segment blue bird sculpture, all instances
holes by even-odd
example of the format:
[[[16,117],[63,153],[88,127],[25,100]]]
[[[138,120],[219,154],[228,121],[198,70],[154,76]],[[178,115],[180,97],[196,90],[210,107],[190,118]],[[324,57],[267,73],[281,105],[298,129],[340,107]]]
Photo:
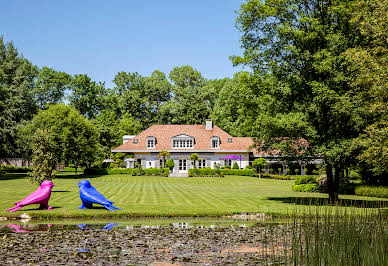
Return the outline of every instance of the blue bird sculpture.
[[[80,209],[88,209],[93,208],[93,204],[98,204],[103,205],[106,209],[110,211],[114,211],[114,209],[121,210],[121,209],[112,205],[114,202],[108,200],[92,186],[91,187],[90,181],[86,180],[82,180],[78,183],[80,196],[82,203],[83,204],[77,208]]]

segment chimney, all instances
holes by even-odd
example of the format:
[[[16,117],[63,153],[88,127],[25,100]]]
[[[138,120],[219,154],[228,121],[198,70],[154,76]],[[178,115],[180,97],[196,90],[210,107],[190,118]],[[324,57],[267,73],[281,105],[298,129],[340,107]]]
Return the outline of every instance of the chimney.
[[[135,135],[126,135],[124,136],[123,137],[123,144],[127,142],[131,139],[135,137]]]
[[[212,120],[208,119],[206,120],[205,129],[208,130],[212,130],[213,127]]]

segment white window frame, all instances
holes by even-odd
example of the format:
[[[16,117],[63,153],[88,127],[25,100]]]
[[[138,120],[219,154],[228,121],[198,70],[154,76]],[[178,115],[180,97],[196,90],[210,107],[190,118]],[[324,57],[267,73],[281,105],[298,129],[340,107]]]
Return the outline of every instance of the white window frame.
[[[172,149],[193,149],[195,144],[194,139],[194,138],[188,136],[182,137],[177,136],[172,138]]]
[[[147,137],[146,144],[146,148],[149,149],[154,149],[156,144],[156,138],[151,136],[149,137]]]
[[[220,138],[216,136],[215,136],[211,137],[211,139],[210,144],[212,149],[219,149],[220,147]],[[217,145],[212,145],[215,144]]]

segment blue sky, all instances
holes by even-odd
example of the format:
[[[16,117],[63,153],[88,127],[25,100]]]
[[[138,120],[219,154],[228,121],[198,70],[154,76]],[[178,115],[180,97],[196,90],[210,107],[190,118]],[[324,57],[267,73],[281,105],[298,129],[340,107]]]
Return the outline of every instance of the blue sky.
[[[34,64],[40,66],[47,66],[72,74],[85,73],[91,76],[94,80],[106,82],[110,87],[115,74],[120,71],[137,72],[143,75],[150,75],[154,69],[158,69],[168,74],[174,66],[191,65],[208,78],[232,77],[234,73],[242,69],[233,67],[228,57],[242,52],[239,41],[240,34],[235,27],[236,12],[243,0],[190,0],[96,1],[89,0],[77,1],[6,1],[1,4],[0,33],[6,41],[13,41],[20,52]]]

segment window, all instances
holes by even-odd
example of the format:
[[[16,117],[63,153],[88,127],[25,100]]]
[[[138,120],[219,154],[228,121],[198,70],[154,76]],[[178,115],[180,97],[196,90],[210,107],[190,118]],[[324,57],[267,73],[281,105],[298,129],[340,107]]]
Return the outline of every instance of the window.
[[[227,165],[232,166],[232,160],[230,159],[225,159],[224,162],[224,166],[226,166]]]
[[[220,142],[220,141],[219,137],[212,137],[211,140],[211,148],[219,148]]]
[[[156,143],[156,141],[155,137],[147,137],[147,146],[145,147],[150,148],[154,148]]]
[[[184,140],[173,140],[173,148],[193,148],[193,140],[186,139]]]
[[[232,143],[232,139],[230,137],[228,140],[229,143]]]
[[[134,144],[137,144],[138,142],[137,138],[136,140],[135,138],[133,141]]]
[[[162,168],[163,166],[163,159],[160,159],[159,162],[159,167]]]
[[[206,159],[200,159],[198,162],[198,168],[205,168],[206,166]]]
[[[186,161],[186,159],[180,159],[179,162],[179,169],[180,171],[184,171],[187,170]]]

